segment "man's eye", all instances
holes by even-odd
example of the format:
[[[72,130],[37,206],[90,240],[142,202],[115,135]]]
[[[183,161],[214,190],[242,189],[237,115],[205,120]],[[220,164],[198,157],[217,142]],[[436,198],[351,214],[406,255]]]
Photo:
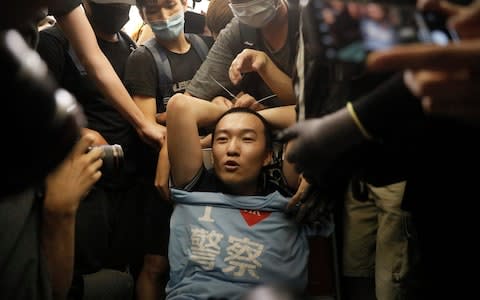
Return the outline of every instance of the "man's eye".
[[[172,8],[176,6],[177,2],[175,1],[170,1],[166,4],[167,8]]]
[[[217,137],[216,140],[218,142],[223,142],[227,141],[227,137]]]
[[[251,137],[245,136],[247,137],[243,137],[243,141],[248,142],[253,142],[255,139],[252,137]]]

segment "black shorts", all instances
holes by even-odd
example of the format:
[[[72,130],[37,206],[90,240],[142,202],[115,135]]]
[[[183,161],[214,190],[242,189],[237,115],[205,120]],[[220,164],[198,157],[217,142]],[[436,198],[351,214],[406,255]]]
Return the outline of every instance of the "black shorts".
[[[149,184],[145,183],[143,192],[145,204],[143,228],[144,244],[144,254],[167,256],[168,252],[168,246],[170,227],[170,219],[173,209],[172,204],[163,199],[153,184]]]

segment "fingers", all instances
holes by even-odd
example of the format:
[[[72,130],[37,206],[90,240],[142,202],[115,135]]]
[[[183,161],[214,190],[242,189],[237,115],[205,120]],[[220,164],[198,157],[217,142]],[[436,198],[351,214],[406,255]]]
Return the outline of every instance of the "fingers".
[[[239,84],[243,77],[241,72],[240,72],[239,68],[233,65],[233,61],[232,64],[229,69],[229,78],[234,85],[235,85]]]
[[[245,107],[257,111],[261,110],[265,108],[265,106],[258,102],[255,98],[248,94],[241,92],[237,95],[237,99],[235,102],[233,106],[236,107]]]
[[[465,99],[478,98],[480,94],[480,79],[472,75],[466,69],[448,72],[428,71],[424,70],[420,71],[408,71],[404,73],[404,81],[413,94],[420,98],[427,96],[433,99],[448,99],[452,100],[459,99]]]
[[[422,70],[418,71],[408,70],[404,74],[404,82],[413,94],[418,97],[435,94],[449,92],[450,88],[454,86],[454,82],[458,83],[469,79],[468,71],[464,70],[448,72]]]
[[[160,136],[160,150],[162,146],[163,147],[164,144],[166,139],[167,131],[165,126],[158,124],[154,124],[156,125],[156,129]]]
[[[101,178],[102,174],[100,170],[102,165],[103,165],[103,160],[98,157],[97,159],[93,160],[93,163],[89,164],[88,169],[89,174],[92,174],[89,176],[87,176],[87,180],[89,180],[91,181],[86,184],[89,185],[93,184],[96,182]]]
[[[237,97],[237,99],[234,105],[234,107],[245,107],[254,109],[251,107],[256,103],[256,99],[251,96],[252,95],[246,94],[242,94],[241,96]]]
[[[290,209],[295,206],[301,201],[306,198],[310,191],[311,185],[310,187],[309,183],[304,179],[303,178],[296,192],[292,197],[289,202],[286,209]]]
[[[164,132],[160,129],[165,127],[161,126],[163,125],[156,124],[152,122],[146,122],[146,126],[141,128],[137,126],[136,130],[139,135],[144,142],[152,147],[156,149],[160,149],[163,143],[164,137]]]
[[[279,132],[276,135],[276,140],[278,140],[280,142],[285,143],[289,141],[298,137],[298,135],[297,126],[295,125],[292,126]]]
[[[229,77],[233,84],[238,84],[242,79],[244,73],[253,72],[258,72],[265,64],[265,60],[266,54],[260,51],[249,49],[244,49],[241,53],[240,52],[234,60],[233,60],[229,69]]]
[[[461,97],[455,98],[452,102],[452,98],[442,98],[438,97],[434,99],[434,98],[427,96],[422,98],[422,106],[425,112],[432,114],[439,115],[473,121],[479,120],[480,116],[480,103],[478,100],[478,92],[476,97]]]
[[[72,150],[72,155],[76,156],[84,154],[89,151],[89,148],[93,146],[95,141],[95,137],[92,133],[87,133],[81,136],[81,137],[75,145]]]
[[[415,44],[415,45],[398,46],[387,51],[380,51],[372,53],[367,60],[367,65],[370,70],[375,71],[384,71],[408,69],[418,69],[422,68],[431,69],[443,69],[447,70],[463,68],[480,69],[480,40],[472,40],[470,41],[463,41],[458,44],[452,44],[445,46]]]
[[[234,106],[233,105],[232,101],[222,96],[216,96],[211,102],[222,107],[226,109],[229,109]]]
[[[82,128],[82,135],[89,134],[94,138],[94,145],[107,145],[108,143],[105,139],[98,131],[88,128]]]
[[[161,112],[163,113],[157,113],[156,116],[156,121],[157,123],[162,125],[166,125],[167,117],[167,113],[165,112]]]
[[[245,62],[244,63],[245,50],[244,50],[239,54],[238,54],[236,58],[233,60],[229,69],[229,77],[231,81],[234,85],[236,85],[241,81],[243,77],[242,73],[244,73],[248,70],[244,70],[244,66]]]

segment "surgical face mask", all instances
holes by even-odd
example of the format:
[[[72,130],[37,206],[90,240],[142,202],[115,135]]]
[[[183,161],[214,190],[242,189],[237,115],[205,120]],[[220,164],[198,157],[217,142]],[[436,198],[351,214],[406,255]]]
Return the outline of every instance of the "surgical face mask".
[[[230,3],[229,5],[231,9],[234,16],[238,18],[240,22],[255,28],[260,28],[264,26],[270,22],[275,16],[278,8],[281,4],[276,4],[276,0],[252,0],[247,2],[241,3]]]
[[[153,32],[155,37],[161,40],[172,40],[177,38],[184,29],[184,22],[185,24],[184,16],[184,12],[182,11],[177,14],[172,16],[166,20],[162,20],[150,21],[149,23]]]
[[[129,17],[130,5],[126,4],[99,4],[88,1],[91,9],[91,13],[87,15],[94,28],[99,31],[105,33],[109,34],[113,34],[119,32],[128,21]]]

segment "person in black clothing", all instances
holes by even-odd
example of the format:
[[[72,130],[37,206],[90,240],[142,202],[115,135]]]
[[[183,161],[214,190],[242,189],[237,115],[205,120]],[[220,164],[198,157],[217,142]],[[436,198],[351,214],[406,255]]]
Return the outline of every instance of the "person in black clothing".
[[[155,123],[166,132],[166,106],[170,98],[174,93],[183,92],[204,60],[213,42],[212,38],[192,33],[184,33],[185,15],[187,8],[187,1],[183,0],[167,1],[143,1],[137,0],[137,6],[144,21],[152,28],[154,37],[146,41],[129,56],[126,66],[124,80],[127,88],[136,104],[151,123]],[[149,265],[150,274],[144,269],[139,275],[143,282],[153,281],[157,286],[138,286],[137,291],[141,296],[156,298],[164,293],[164,286],[168,278],[168,262],[167,255],[169,232],[169,222],[172,208],[167,196],[159,194],[155,186],[159,187],[159,175],[164,169],[168,175],[168,159],[159,159],[159,151],[139,142],[135,154],[139,167],[138,178],[144,182],[145,188],[146,215],[145,240],[146,254],[143,262]]]
[[[443,106],[443,113],[425,114],[419,101],[404,85],[402,74],[397,74],[347,107],[323,117],[302,122],[284,132],[286,139],[297,139],[286,159],[297,164],[298,168],[311,174],[310,180],[323,184],[331,169],[335,168],[339,153],[349,152],[357,145],[367,142],[381,144],[396,144],[405,155],[403,168],[408,176],[408,182],[402,203],[403,208],[411,212],[417,229],[421,258],[421,297],[427,299],[451,297],[462,298],[473,292],[474,285],[467,276],[457,277],[475,266],[478,249],[471,245],[464,247],[471,239],[468,230],[475,227],[476,211],[471,209],[469,199],[475,198],[477,193],[474,172],[480,164],[478,157],[479,147],[471,138],[478,135],[478,125],[469,118],[451,118],[467,111],[464,107],[475,107],[475,101],[462,101],[459,105]],[[479,55],[474,39],[445,47],[416,45],[411,48],[399,48],[385,54],[373,54],[368,62],[373,70],[393,70],[404,67],[427,68],[427,72],[416,72],[406,76],[406,82],[416,96],[431,96],[423,102],[435,103],[432,99],[444,104],[459,99],[444,92],[445,98],[433,93],[436,89],[430,89],[421,83],[440,83],[438,74],[448,63],[448,70],[469,70],[469,76],[456,78],[445,77],[444,83],[455,84],[463,83],[473,86],[477,80],[474,60]],[[449,14],[457,15],[463,10],[453,9],[444,1],[440,6],[449,8]],[[466,99],[475,99],[475,90],[464,88]],[[476,18],[474,4],[469,10],[470,21]],[[363,152],[357,152],[357,158],[364,159]],[[415,59],[426,59],[420,64],[415,64]],[[473,27],[466,26],[471,34]]]
[[[4,108],[6,118],[2,118],[2,128],[10,129],[6,137],[15,147],[10,147],[11,151],[4,153],[6,160],[1,162],[9,177],[2,189],[2,198],[7,198],[2,204],[8,205],[9,200],[18,198],[25,201],[24,208],[15,205],[10,209],[5,210],[6,216],[18,216],[13,210],[22,210],[30,214],[14,219],[19,222],[17,228],[23,227],[22,231],[16,231],[11,219],[5,219],[4,228],[12,228],[11,234],[5,233],[18,242],[25,237],[30,241],[25,244],[17,244],[17,249],[10,248],[8,237],[1,235],[2,244],[9,252],[2,256],[6,261],[1,263],[6,273],[2,275],[2,298],[44,298],[49,299],[52,295],[38,245],[43,244],[49,248],[44,251],[49,257],[47,262],[54,295],[63,299],[70,283],[71,275],[70,263],[73,256],[73,230],[78,202],[100,176],[97,161],[103,151],[98,150],[86,151],[95,142],[93,135],[85,141],[80,140],[80,155],[73,155],[72,159],[66,160],[60,176],[68,192],[60,193],[60,198],[67,197],[72,202],[77,204],[64,211],[55,200],[53,209],[47,209],[47,215],[43,215],[42,208],[49,208],[49,193],[44,199],[41,187],[37,188],[48,172],[58,165],[78,139],[80,135],[79,127],[85,125],[81,114],[65,91],[55,92],[56,86],[47,75],[40,59],[27,52],[21,37],[17,37],[6,29],[28,29],[21,31],[31,47],[36,47],[38,13],[47,6],[77,51],[81,60],[100,88],[136,128],[138,133],[147,140],[159,141],[161,137],[157,131],[143,122],[143,117],[134,104],[128,101],[129,97],[110,64],[98,47],[94,34],[80,6],[81,0],[55,1],[12,1],[2,4],[0,27],[2,38],[2,71],[5,75],[2,83],[16,95],[15,101],[8,101]],[[22,264],[19,260],[26,260],[29,264],[18,277],[15,272],[9,272],[11,265],[18,269]],[[42,214],[42,231],[51,233],[40,237],[37,223]],[[81,178],[88,175],[86,171],[95,175],[87,184]],[[70,188],[65,184],[68,179],[73,180],[75,188]],[[17,67],[21,69],[23,76],[17,77]],[[36,72],[29,71],[32,65]],[[18,260],[10,254],[18,255]],[[53,187],[54,192],[61,191]],[[66,229],[59,233],[57,229]],[[58,213],[62,218],[56,218]]]
[[[80,128],[84,123],[84,116],[74,98],[66,91],[58,88],[56,83],[48,74],[44,63],[15,29],[34,17],[35,12],[47,3],[43,1],[18,1],[2,3],[0,13],[0,71],[2,75],[2,87],[9,92],[9,99],[2,104],[1,128],[9,145],[2,153],[2,169],[7,178],[3,179],[0,194],[0,222],[2,229],[0,236],[0,299],[65,299],[72,276],[75,217],[79,202],[101,176],[102,152],[99,148],[88,151],[94,140],[92,136],[80,137]]]
[[[112,269],[124,272],[128,266],[133,272],[143,253],[143,219],[145,200],[144,187],[136,177],[136,159],[133,150],[134,144],[138,143],[134,130],[127,121],[103,96],[86,74],[69,42],[57,26],[40,32],[40,42],[37,50],[47,62],[54,75],[62,85],[76,95],[82,105],[88,120],[87,128],[96,132],[109,144],[118,144],[122,146],[125,158],[123,168],[115,170],[109,170],[91,193],[81,204],[77,223],[76,264],[75,268],[77,281],[73,283],[72,293],[81,295],[82,288],[89,289],[90,281],[82,281],[95,277],[83,275],[96,273],[104,269]],[[130,5],[118,0],[85,0],[83,3],[86,14],[95,32],[99,46],[112,65],[119,77],[123,78],[126,63],[129,55],[136,47],[135,43],[121,30],[129,18]],[[101,286],[102,282],[108,285],[108,281],[99,278],[95,284]],[[87,291],[83,294],[95,297],[95,291]],[[98,288],[96,292],[105,293],[105,288]],[[151,268],[147,265],[143,265],[146,270]],[[120,281],[112,276],[111,280]],[[95,234],[91,231],[95,227]],[[124,278],[126,274],[119,274]],[[154,281],[150,285],[157,285]],[[125,283],[131,287],[130,283]]]
[[[151,124],[134,104],[132,100],[117,74],[98,46],[94,33],[81,6],[82,0],[68,0],[62,1],[52,0],[48,6],[48,12],[56,18],[58,26],[60,27],[71,44],[85,70],[100,91],[104,96],[134,128],[143,141],[154,147],[159,147],[164,137],[161,130],[154,124]],[[118,2],[122,3],[133,4],[133,0],[119,0]]]

